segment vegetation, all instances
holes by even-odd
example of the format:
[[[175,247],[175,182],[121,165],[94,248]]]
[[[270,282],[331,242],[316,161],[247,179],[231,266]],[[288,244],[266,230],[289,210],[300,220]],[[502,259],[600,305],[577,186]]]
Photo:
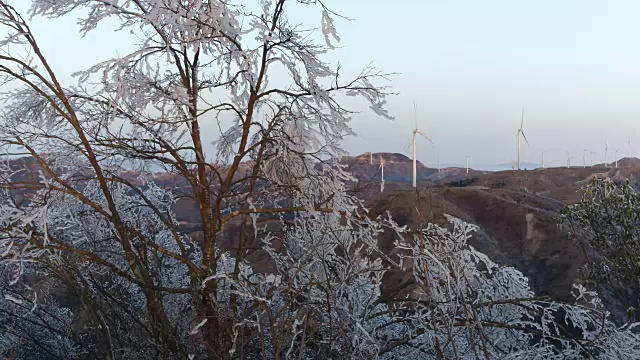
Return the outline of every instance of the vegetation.
[[[452,187],[466,187],[478,182],[479,179],[476,177],[472,178],[467,178],[446,183],[445,186]]]
[[[570,227],[572,236],[576,239],[582,248],[586,261],[583,274],[587,285],[596,288],[616,308],[626,309],[626,314],[617,314],[619,319],[627,321],[640,321],[640,196],[628,182],[620,184],[608,179],[596,178],[589,184],[580,203],[566,208],[563,213],[563,222]]]
[[[345,81],[340,67],[333,68],[322,60],[339,38],[333,25],[335,16],[318,0],[262,0],[259,6],[216,0],[32,0],[30,15],[56,18],[78,16],[81,34],[100,30],[107,21],[135,34],[134,50],[78,72],[75,86],[63,84],[24,17],[5,0],[0,0],[0,23],[7,33],[0,57],[4,107],[0,119],[0,142],[5,153],[0,169],[0,356],[17,359],[285,359],[340,358],[356,359],[455,358],[638,358],[640,339],[632,326],[616,327],[596,294],[576,285],[574,303],[562,303],[534,295],[521,272],[495,263],[466,243],[476,227],[451,217],[449,228],[423,223],[417,230],[399,226],[387,217],[372,219],[360,201],[349,194],[344,184],[352,178],[335,159],[341,155],[340,140],[351,133],[349,111],[339,101],[341,94],[362,98],[376,115],[390,117],[384,107],[387,89],[377,85],[386,75],[369,67]],[[182,233],[174,211],[176,201],[186,196],[196,203],[203,235],[199,238]],[[295,6],[319,10],[324,43],[286,16]],[[415,280],[407,292],[382,300],[385,275],[392,271],[405,272]],[[392,256],[379,251],[377,241],[382,232],[394,234],[398,252]],[[207,151],[205,130],[218,130],[213,151]]]

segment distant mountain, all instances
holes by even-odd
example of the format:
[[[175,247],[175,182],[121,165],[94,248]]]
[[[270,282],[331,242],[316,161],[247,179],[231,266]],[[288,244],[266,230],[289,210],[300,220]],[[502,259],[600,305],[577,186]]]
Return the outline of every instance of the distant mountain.
[[[384,174],[385,182],[412,182],[413,166],[412,159],[400,153],[365,153],[357,156],[345,156],[341,158],[341,162],[347,166],[349,171],[360,181],[380,181],[381,177],[381,159],[384,163]],[[416,177],[418,181],[428,181],[433,174],[437,172],[437,169],[428,168],[418,161],[416,165],[417,173]]]

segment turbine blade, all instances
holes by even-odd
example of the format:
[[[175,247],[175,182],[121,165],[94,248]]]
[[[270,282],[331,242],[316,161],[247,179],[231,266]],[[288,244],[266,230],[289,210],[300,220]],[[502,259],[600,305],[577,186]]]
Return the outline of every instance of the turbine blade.
[[[529,143],[523,131],[522,130],[522,135],[525,140],[527,144],[528,146],[529,144]]]
[[[416,102],[414,100],[414,110],[415,126],[416,131],[418,128],[418,110]]]
[[[433,141],[423,132],[419,130],[416,132],[421,135],[425,138],[431,143],[433,144]]]
[[[524,113],[524,108],[522,108],[521,121],[521,125],[520,129],[524,128],[523,127]]]

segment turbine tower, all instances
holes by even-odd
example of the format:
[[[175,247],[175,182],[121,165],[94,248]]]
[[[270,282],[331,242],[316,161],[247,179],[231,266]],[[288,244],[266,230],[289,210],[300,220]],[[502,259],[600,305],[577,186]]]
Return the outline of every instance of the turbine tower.
[[[384,182],[385,184],[384,177],[384,161],[381,155],[380,160],[380,164],[379,168],[381,171],[381,185],[380,192],[382,193],[384,190]]]
[[[466,172],[468,175],[469,171],[469,164],[470,156],[466,156]]]
[[[570,168],[571,166],[571,161],[572,157],[570,155],[569,151],[566,152],[567,156],[567,168]]]
[[[590,167],[593,167],[593,155],[597,153],[595,152],[590,149],[589,150]]]
[[[608,143],[605,139],[605,155],[604,157],[605,161],[604,163],[605,167],[608,167]]]
[[[542,151],[541,156],[541,168],[544,168],[545,167],[544,162],[544,155],[545,151]]]
[[[586,168],[586,153],[590,151],[587,149],[583,149],[583,168]]]
[[[517,169],[521,171],[520,161],[521,163],[520,150],[520,145],[521,143],[520,136],[521,134],[527,144],[528,145],[529,145],[528,141],[524,133],[523,129],[524,111],[524,107],[522,110],[521,121],[521,125],[517,132],[516,139],[517,137]]]
[[[416,139],[418,134],[424,137],[433,145],[433,142],[427,135],[418,129],[418,112],[416,103],[414,101],[414,107],[415,127],[413,131],[413,182],[412,184],[415,189],[417,186],[417,158],[416,143]]]

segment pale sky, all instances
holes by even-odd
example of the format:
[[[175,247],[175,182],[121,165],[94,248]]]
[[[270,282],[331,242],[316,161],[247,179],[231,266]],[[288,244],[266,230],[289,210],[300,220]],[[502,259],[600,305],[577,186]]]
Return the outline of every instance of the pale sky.
[[[640,0],[448,0],[324,0],[331,9],[354,20],[335,20],[341,38],[341,48],[331,55],[332,60],[340,60],[348,70],[354,71],[372,61],[381,70],[398,73],[390,84],[398,95],[389,99],[389,108],[396,119],[390,122],[366,110],[355,117],[353,125],[359,137],[346,140],[343,146],[354,155],[368,151],[410,153],[409,146],[413,124],[413,100],[418,104],[421,128],[437,143],[442,163],[463,163],[466,155],[472,155],[475,164],[506,163],[516,156],[515,137],[522,107],[525,107],[525,133],[531,144],[523,153],[526,161],[540,162],[540,149],[546,149],[545,164],[565,165],[567,149],[574,155],[573,164],[581,164],[582,148],[589,147],[595,151],[594,162],[603,162],[605,138],[609,143],[609,159],[613,158],[614,148],[621,147],[619,156],[626,156],[628,135],[632,137],[635,156],[640,156],[640,98]],[[75,21],[68,20],[37,20],[33,27],[46,52],[67,74],[113,56],[128,41],[126,35],[103,30],[80,41]],[[418,160],[428,164],[435,164],[433,149],[422,139],[418,145]],[[321,14],[293,12],[288,16],[313,27],[319,26]],[[28,0],[18,0],[15,4],[27,6]]]

